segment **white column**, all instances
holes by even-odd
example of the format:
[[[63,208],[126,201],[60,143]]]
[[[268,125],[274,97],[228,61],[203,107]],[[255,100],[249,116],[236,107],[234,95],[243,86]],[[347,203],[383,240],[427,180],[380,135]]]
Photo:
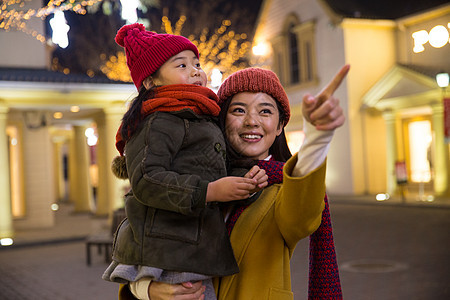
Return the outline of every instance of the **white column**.
[[[119,127],[126,108],[122,103],[118,105],[109,107],[104,110],[104,116],[98,119],[97,124],[97,128],[99,137],[97,146],[98,152],[97,159],[99,175],[97,206],[97,215],[111,214],[117,208],[123,207],[124,203],[124,195],[129,184],[127,180],[122,180],[115,177],[111,170],[111,163],[115,156],[119,155],[119,154],[115,147],[115,139],[116,133]]]
[[[63,166],[63,154],[62,150],[64,146],[64,141],[60,139],[56,140],[53,137],[54,157],[53,162],[54,166],[55,180],[54,184],[55,194],[57,198],[57,200],[61,201],[64,200],[65,196],[64,169]]]
[[[397,156],[396,138],[395,123],[395,113],[391,111],[385,111],[382,115],[385,121],[386,125],[386,164],[387,178],[386,187],[387,193],[392,195],[396,192],[397,184],[395,170],[395,164]]]
[[[26,210],[26,217],[22,219],[14,221],[14,229],[19,230],[34,228],[47,228],[53,226],[55,221],[55,217],[54,213],[51,209],[51,204],[57,201],[55,193],[54,182],[54,168],[53,166],[54,150],[49,129],[44,121],[47,117],[45,112],[29,112],[22,113],[24,118],[23,143],[25,196]]]
[[[444,111],[443,106],[441,102],[432,105],[432,122],[434,134],[434,154],[435,152],[433,168],[434,166],[434,191],[436,196],[441,196],[445,195],[448,190],[448,175],[449,159],[444,137]]]
[[[74,126],[74,137],[72,142],[70,155],[72,156],[70,168],[72,169],[69,175],[75,176],[71,182],[70,191],[71,199],[74,204],[74,212],[91,212],[93,209],[93,190],[90,181],[89,167],[90,163],[89,149],[86,141],[85,132],[87,126]]]
[[[98,216],[108,216],[112,208],[110,208],[109,197],[109,188],[107,182],[107,174],[109,171],[106,155],[106,149],[109,143],[111,143],[106,133],[105,124],[105,116],[102,114],[95,119],[97,126],[98,141],[96,146],[97,154],[98,178],[97,195],[96,204],[96,210],[95,214]]]
[[[8,161],[8,146],[7,141],[8,141],[6,132],[8,107],[7,107],[0,103],[0,238],[12,237],[13,232],[12,217],[11,207],[10,186],[10,169]]]

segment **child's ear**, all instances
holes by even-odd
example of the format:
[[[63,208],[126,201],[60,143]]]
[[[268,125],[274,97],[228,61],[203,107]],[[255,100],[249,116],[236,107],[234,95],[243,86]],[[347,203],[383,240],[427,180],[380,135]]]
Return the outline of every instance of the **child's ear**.
[[[144,87],[148,90],[155,86],[152,76],[148,76],[150,77],[145,78],[143,82]]]

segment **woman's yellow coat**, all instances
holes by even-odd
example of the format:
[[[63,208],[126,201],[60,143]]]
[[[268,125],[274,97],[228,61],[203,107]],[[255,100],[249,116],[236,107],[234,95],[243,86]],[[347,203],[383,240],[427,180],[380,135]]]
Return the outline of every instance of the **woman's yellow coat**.
[[[290,259],[298,241],[310,235],[319,227],[324,206],[326,163],[322,164],[318,169],[303,177],[291,177],[292,170],[297,161],[297,154],[286,163],[283,172],[283,183],[273,185],[265,189],[258,199],[247,208],[238,219],[234,227],[230,238],[234,253],[239,266],[240,272],[234,275],[215,279],[214,283],[218,300],[262,300],[269,299],[284,300],[293,299],[293,294],[291,288]],[[119,291],[119,300],[134,299],[126,286],[122,285]]]
[[[299,240],[310,235],[319,227],[324,206],[325,186],[325,163],[315,171],[304,177],[295,178],[290,176],[297,160],[297,156],[293,156],[286,164],[283,171],[283,184],[276,184],[265,189],[259,198],[242,213],[235,225],[230,236],[232,247],[240,270],[239,274],[215,279],[215,284],[218,300],[236,300],[293,299],[291,288],[290,259],[295,247]]]

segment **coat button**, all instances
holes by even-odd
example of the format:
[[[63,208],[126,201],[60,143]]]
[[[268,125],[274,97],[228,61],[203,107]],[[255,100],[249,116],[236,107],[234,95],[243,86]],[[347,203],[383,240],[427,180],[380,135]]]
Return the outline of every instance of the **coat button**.
[[[220,152],[221,148],[221,144],[219,143],[215,143],[214,147],[216,152]]]

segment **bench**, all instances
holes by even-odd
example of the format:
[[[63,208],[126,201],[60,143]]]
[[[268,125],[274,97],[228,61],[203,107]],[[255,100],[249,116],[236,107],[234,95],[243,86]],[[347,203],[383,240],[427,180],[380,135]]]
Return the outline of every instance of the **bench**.
[[[86,261],[88,266],[92,265],[91,264],[91,247],[97,247],[97,252],[100,256],[104,251],[104,259],[105,263],[109,263],[111,260],[111,255],[113,239],[114,234],[117,228],[124,218],[126,217],[124,208],[120,208],[113,212],[113,218],[112,222],[111,231],[103,233],[95,234],[91,235],[86,238]]]

